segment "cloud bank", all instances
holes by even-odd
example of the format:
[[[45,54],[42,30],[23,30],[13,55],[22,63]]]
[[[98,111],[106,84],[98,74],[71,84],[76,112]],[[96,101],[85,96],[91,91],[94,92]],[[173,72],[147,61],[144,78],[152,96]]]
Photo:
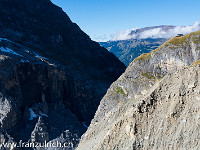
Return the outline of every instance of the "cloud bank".
[[[178,34],[186,34],[200,30],[200,27],[199,22],[195,22],[193,25],[187,26],[177,26],[173,28],[166,31],[161,28],[157,28],[146,30],[142,32],[130,35],[131,31],[133,31],[133,28],[132,30],[128,30],[119,32],[117,32],[111,35],[111,41],[124,40],[130,39],[133,38],[143,39],[148,38],[170,38],[177,35]],[[134,30],[136,30],[135,28]]]
[[[135,35],[130,35],[131,31],[133,31],[137,29],[138,28],[134,28],[130,30],[121,31],[119,32],[115,32],[115,33],[111,35],[111,41],[124,40],[134,38],[136,38],[137,35],[133,34]]]

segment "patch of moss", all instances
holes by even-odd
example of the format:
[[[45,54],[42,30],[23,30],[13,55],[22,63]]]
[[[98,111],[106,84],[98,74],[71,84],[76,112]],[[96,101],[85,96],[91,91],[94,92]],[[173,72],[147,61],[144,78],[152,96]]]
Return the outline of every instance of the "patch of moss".
[[[116,93],[121,94],[124,96],[126,96],[126,95],[123,89],[121,88],[123,87],[118,87],[115,89]]]
[[[191,65],[189,66],[192,66],[200,64],[200,60],[199,60],[195,62]]]
[[[200,38],[198,37],[193,37],[192,40],[196,45],[200,43]]]
[[[138,59],[142,60],[145,60],[150,57],[151,57],[151,53],[145,53],[141,55],[134,60],[140,60]]]
[[[141,75],[149,79],[155,79],[155,75],[154,77],[151,73],[141,73]]]

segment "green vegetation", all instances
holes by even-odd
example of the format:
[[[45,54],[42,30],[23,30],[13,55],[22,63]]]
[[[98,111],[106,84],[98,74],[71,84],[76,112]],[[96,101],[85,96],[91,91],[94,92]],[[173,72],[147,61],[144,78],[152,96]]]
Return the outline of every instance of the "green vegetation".
[[[118,87],[115,89],[116,93],[121,94],[124,96],[126,96],[126,95],[123,89],[121,88],[123,87]]]
[[[185,43],[183,42],[187,42],[185,41],[193,35],[197,35],[200,34],[200,30],[196,32],[193,32],[184,36],[180,37],[175,37],[166,42],[166,43],[170,43],[174,45],[179,45]]]
[[[154,77],[151,73],[141,73],[141,75],[149,79],[155,79],[155,75]]]
[[[191,65],[189,66],[192,66],[200,64],[200,60],[199,60],[195,62]]]
[[[135,59],[133,62],[136,60],[145,60],[150,57],[151,57],[151,53],[154,52],[158,51],[160,49],[165,46],[168,46],[170,44],[175,45],[175,46],[183,44],[184,42],[193,35],[198,35],[200,34],[200,30],[195,32],[194,32],[181,37],[174,37],[169,40],[162,45],[160,46],[156,49],[149,53],[142,54],[142,55],[136,58]],[[195,44],[196,42],[196,44],[200,42],[200,38],[193,38],[192,40],[193,40]]]
[[[200,38],[198,37],[193,37],[192,40],[195,44],[199,44],[200,42]]]
[[[151,57],[151,53],[145,53],[141,55],[138,57],[134,59],[136,60],[145,60],[150,57]]]

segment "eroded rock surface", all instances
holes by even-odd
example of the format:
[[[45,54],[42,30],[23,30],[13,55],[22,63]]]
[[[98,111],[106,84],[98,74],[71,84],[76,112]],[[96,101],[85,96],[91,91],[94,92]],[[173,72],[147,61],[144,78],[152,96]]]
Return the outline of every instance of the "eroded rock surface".
[[[119,150],[142,149],[199,149],[199,109],[200,86],[199,82],[200,76],[199,67],[200,69],[199,61],[194,62],[199,59],[200,51],[199,52],[200,41],[200,36],[199,32],[192,33],[181,38],[173,38],[158,49],[149,54],[145,54],[134,60],[121,77],[111,85],[107,93],[102,100],[91,125],[83,136],[77,150],[87,149],[88,150]]]

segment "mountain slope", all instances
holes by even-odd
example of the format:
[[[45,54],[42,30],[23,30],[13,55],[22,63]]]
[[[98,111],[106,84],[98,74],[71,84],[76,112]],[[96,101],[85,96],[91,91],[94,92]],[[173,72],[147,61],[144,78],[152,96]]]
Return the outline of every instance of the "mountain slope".
[[[197,138],[198,136],[194,131],[198,130],[195,126],[191,128],[190,124],[194,121],[198,114],[198,110],[195,116],[191,114],[186,114],[187,111],[192,112],[199,109],[198,107],[191,107],[198,98],[199,82],[199,66],[194,66],[181,70],[183,68],[191,65],[195,62],[200,59],[200,32],[198,31],[182,37],[174,37],[154,51],[150,53],[144,54],[134,60],[119,79],[113,83],[102,100],[100,105],[90,126],[84,135],[77,149],[83,149],[87,147],[88,150],[101,149],[155,149],[159,148],[164,149],[170,144],[171,147],[175,149],[182,147],[188,149],[200,146],[194,140],[191,146],[189,138],[192,136]],[[186,128],[181,127],[186,123]],[[179,138],[184,136],[186,138]]]
[[[169,39],[161,38],[157,38],[155,39],[149,38],[145,39],[132,39],[116,41],[100,42],[100,45],[105,48],[109,50],[108,51],[112,53],[116,56],[127,66],[136,58],[144,53],[148,53],[157,48],[168,40]]]
[[[118,78],[125,69],[125,66],[113,55],[93,41],[74,23],[72,23],[68,16],[58,7],[52,4],[50,0],[0,0],[0,80],[0,94],[0,103],[1,141],[7,142],[11,140],[18,142],[21,140],[26,141],[44,142],[44,140],[50,141],[57,139],[63,142],[71,143],[68,149],[73,149],[76,145],[80,137],[84,132],[92,119],[101,99],[112,82]],[[43,128],[42,132],[38,129]]]
[[[130,31],[131,32],[127,35],[128,39],[124,40],[117,40],[105,42],[100,42],[100,45],[106,48],[107,49],[116,56],[127,66],[136,58],[142,54],[144,53],[148,53],[157,48],[168,40],[170,39],[162,37],[154,37],[154,33],[157,33],[156,29],[157,30],[164,32],[166,32],[166,33],[175,28],[177,26],[167,25],[160,25],[162,26],[157,26],[147,27]],[[151,36],[146,36],[146,34],[149,34],[150,31],[151,35],[150,33]]]

